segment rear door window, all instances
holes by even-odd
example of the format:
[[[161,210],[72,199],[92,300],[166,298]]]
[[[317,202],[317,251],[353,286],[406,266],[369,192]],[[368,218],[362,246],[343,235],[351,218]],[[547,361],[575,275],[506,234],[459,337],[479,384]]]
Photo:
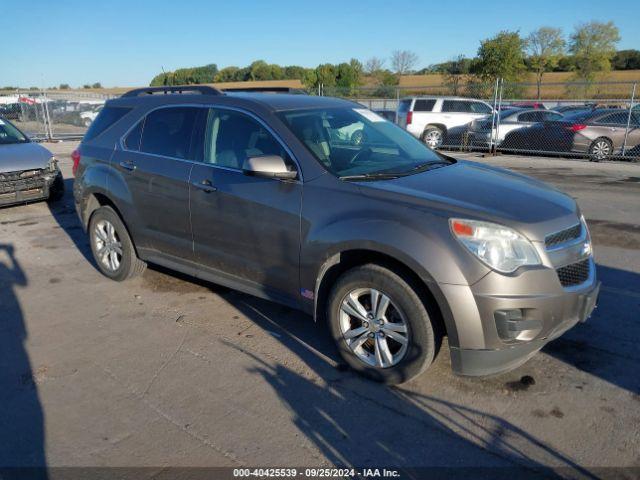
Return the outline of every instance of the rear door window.
[[[492,108],[487,105],[481,102],[467,102],[469,103],[470,111],[473,113],[488,114],[492,112]]]
[[[130,111],[131,111],[131,108],[106,106],[100,112],[87,131],[84,136],[84,141],[90,140],[98,136],[114,124]]]
[[[601,117],[596,120],[596,123],[601,124],[609,125],[626,126],[628,118],[628,113],[620,112],[615,113],[606,115]]]
[[[190,148],[197,116],[200,109],[195,107],[169,107],[156,110],[148,114],[145,120],[140,148],[141,152],[181,159],[191,159]]]
[[[444,100],[442,107],[442,112],[455,113],[467,113],[470,111],[469,107],[468,102],[456,100]]]
[[[414,105],[413,111],[418,112],[430,112],[432,111],[435,104],[435,100],[433,99],[416,99]]]

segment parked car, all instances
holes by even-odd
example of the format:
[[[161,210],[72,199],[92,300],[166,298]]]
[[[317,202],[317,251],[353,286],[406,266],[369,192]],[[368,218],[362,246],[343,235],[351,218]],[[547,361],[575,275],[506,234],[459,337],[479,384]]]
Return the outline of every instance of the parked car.
[[[523,101],[519,102],[516,102],[508,104],[512,107],[518,108],[537,109],[547,109],[547,108],[544,104],[544,103],[537,101]]]
[[[505,138],[509,133],[519,129],[528,128],[542,122],[553,121],[557,121],[563,118],[563,115],[557,112],[549,110],[533,109],[512,109],[500,111],[494,119],[491,115],[471,122],[468,128],[468,133],[469,141],[471,146],[488,146],[492,138],[497,146],[502,145]],[[492,122],[494,123],[493,129]]]
[[[398,124],[405,129],[415,137],[420,139],[431,148],[437,148],[446,143],[456,145],[460,144],[462,133],[466,132],[466,126],[471,122],[492,113],[493,109],[489,104],[480,100],[456,97],[412,97],[400,99],[398,107]]]
[[[326,321],[342,358],[355,370],[386,383],[400,383],[416,376],[430,365],[446,333],[454,372],[467,375],[491,374],[518,366],[548,342],[591,315],[599,290],[587,226],[574,199],[532,178],[486,165],[447,157],[432,150],[400,128],[359,105],[342,99],[302,95],[224,94],[208,86],[143,88],[107,102],[73,155],[75,205],[82,224],[87,231],[96,265],[104,275],[118,282],[142,273],[147,261],[299,309]],[[332,142],[332,131],[362,123],[364,140],[359,146]]]
[[[6,103],[4,104],[0,104],[0,116],[6,119],[11,120],[18,120],[20,117],[21,109],[19,103]]]
[[[13,124],[5,118],[0,117],[0,206],[22,203],[46,199],[54,201],[60,199],[64,193],[64,182],[56,160],[50,151],[38,144],[33,142]]]
[[[597,109],[589,111],[583,111],[564,117],[561,121],[548,122],[534,126],[528,129],[511,132],[506,136],[504,144],[513,149],[546,152],[561,153],[568,152],[588,155],[591,160],[596,161],[607,159],[611,156],[620,154],[625,140],[625,134],[629,117],[629,110],[615,109]],[[632,111],[626,146],[628,151],[640,143],[640,115]]]
[[[374,110],[375,114],[376,113],[388,121],[395,123],[396,119],[396,111],[392,110]]]
[[[82,126],[89,127],[95,119],[102,108],[102,104],[98,106],[94,106],[88,110],[82,111],[79,115]]]
[[[577,113],[583,111],[589,111],[594,109],[593,105],[583,104],[574,104],[572,105],[564,105],[558,106],[553,110],[561,113],[566,114],[570,114]]]

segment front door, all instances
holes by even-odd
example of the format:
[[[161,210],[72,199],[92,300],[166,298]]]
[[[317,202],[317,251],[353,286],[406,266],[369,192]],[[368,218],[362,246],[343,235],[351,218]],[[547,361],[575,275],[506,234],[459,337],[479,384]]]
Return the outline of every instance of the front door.
[[[281,155],[292,169],[298,169],[281,144],[259,120],[247,114],[233,110],[215,108],[209,110],[204,143],[204,161],[195,165],[191,174],[190,191],[191,219],[195,257],[205,271],[224,274],[233,281],[244,283],[257,290],[265,296],[295,302],[298,296],[299,277],[300,214],[302,189],[301,180],[286,181],[248,176],[243,173],[242,166],[248,157],[264,155]]]

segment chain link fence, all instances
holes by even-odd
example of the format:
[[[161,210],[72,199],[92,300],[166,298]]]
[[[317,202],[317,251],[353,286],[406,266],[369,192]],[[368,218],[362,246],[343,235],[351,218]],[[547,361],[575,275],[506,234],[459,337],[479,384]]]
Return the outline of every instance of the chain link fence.
[[[551,155],[588,158],[599,160],[609,159],[638,160],[640,156],[640,107],[636,82],[519,83],[497,80],[491,84],[453,78],[448,84],[429,86],[402,86],[384,85],[347,88],[320,86],[310,94],[348,98],[365,106],[404,128],[431,147],[451,151],[477,151],[489,153],[501,152],[534,155]],[[56,90],[0,92],[0,115],[11,121],[35,140],[80,139],[111,95],[92,92]]]
[[[32,90],[24,91],[0,92],[0,115],[12,122],[32,139],[37,140],[51,140],[80,139],[97,115],[110,95],[91,92],[65,91],[36,91]]]
[[[348,88],[326,87],[320,89],[320,94],[351,99],[375,111],[404,128],[431,147],[444,150],[498,152],[588,158],[594,160],[614,159],[637,160],[640,155],[640,107],[637,100],[637,84],[626,82],[519,83],[500,80],[490,83],[456,80],[446,85],[428,86],[385,86]]]

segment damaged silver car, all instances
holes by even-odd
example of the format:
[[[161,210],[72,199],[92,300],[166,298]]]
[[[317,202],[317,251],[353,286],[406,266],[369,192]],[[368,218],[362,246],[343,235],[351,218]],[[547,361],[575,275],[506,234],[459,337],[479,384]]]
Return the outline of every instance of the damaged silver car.
[[[64,181],[56,160],[52,153],[44,147],[32,141],[14,125],[4,118],[0,116],[0,206],[24,203],[46,199],[53,201],[60,199],[64,193]]]

